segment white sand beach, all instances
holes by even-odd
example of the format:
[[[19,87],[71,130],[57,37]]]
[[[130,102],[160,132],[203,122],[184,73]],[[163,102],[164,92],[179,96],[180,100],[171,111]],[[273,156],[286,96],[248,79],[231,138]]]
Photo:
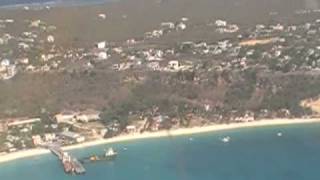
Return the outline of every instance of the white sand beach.
[[[320,123],[320,119],[273,119],[271,120],[263,120],[251,122],[243,123],[223,124],[219,124],[207,126],[199,127],[186,128],[182,128],[174,130],[163,131],[142,133],[143,134],[135,134],[123,135],[115,137],[108,139],[104,139],[92,141],[70,146],[63,147],[64,150],[70,150],[83,148],[111,143],[118,142],[135,140],[140,139],[155,138],[175,136],[186,135],[209,132],[217,131],[234,129],[243,128],[260,127],[264,126],[287,125],[292,124],[315,123]],[[0,155],[0,163],[28,157],[36,156],[46,154],[51,152],[45,149],[31,149],[29,150],[22,151],[10,153],[4,155]]]

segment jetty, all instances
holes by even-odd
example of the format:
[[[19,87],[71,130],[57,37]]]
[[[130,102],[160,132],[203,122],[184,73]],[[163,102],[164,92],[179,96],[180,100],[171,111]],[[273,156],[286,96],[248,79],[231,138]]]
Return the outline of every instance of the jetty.
[[[66,152],[65,152],[57,145],[51,145],[47,147],[55,156],[57,156],[63,166],[65,172],[69,174],[75,174],[77,175],[84,174],[86,171],[84,167],[79,161],[77,158],[73,157]]]

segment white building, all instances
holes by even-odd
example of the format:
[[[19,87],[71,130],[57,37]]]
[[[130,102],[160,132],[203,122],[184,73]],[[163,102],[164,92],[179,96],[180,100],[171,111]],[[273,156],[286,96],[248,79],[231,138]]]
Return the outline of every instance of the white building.
[[[27,44],[23,42],[20,42],[18,45],[18,47],[25,50],[30,48],[31,47]]]
[[[55,115],[55,119],[57,123],[68,123],[74,121],[76,116],[76,113],[71,111],[69,112],[65,111],[67,112],[63,112]]]
[[[41,20],[34,20],[36,21],[32,21],[29,26],[30,27],[39,27],[41,23]]]
[[[276,24],[278,25],[272,26],[271,27],[273,30],[282,31],[284,30],[284,26],[280,24]]]
[[[158,70],[160,70],[160,63],[158,62],[151,62],[147,64],[147,67],[155,71]]]
[[[107,53],[108,52],[99,52],[97,56],[98,56],[98,59],[103,60],[109,59],[107,58],[109,57]]]
[[[10,64],[10,60],[6,59],[3,59],[0,64],[1,64],[1,66],[7,67],[5,66],[10,66],[11,62]]]
[[[106,128],[102,129],[100,131],[100,136],[105,137],[107,135],[108,131],[108,129]]]
[[[158,38],[162,36],[163,34],[163,30],[154,30],[153,32],[152,30],[151,37],[155,37]]]
[[[66,132],[63,132],[60,134],[61,136],[73,141],[77,142],[78,143],[84,142],[85,141],[85,137],[77,133],[72,132],[68,131],[64,131]]]
[[[182,17],[181,20],[182,21],[184,22],[189,21],[189,18],[185,17]]]
[[[8,23],[14,23],[14,20],[12,19],[6,19],[5,22]]]
[[[172,22],[163,22],[162,24],[161,22],[161,27],[170,29],[174,29],[175,28],[175,24]]]
[[[106,46],[106,42],[104,41],[100,42],[99,41],[96,45],[98,49],[104,49]]]
[[[186,24],[185,24],[181,22],[181,24],[180,22],[177,26],[177,30],[181,30],[182,31],[186,29],[187,28]]]
[[[128,125],[130,126],[126,126],[126,131],[129,133],[133,133],[137,132],[137,130],[136,126],[132,125]]]
[[[99,16],[98,17],[102,19],[106,19],[107,15],[106,17],[106,14],[101,13],[97,15]]]
[[[44,133],[44,138],[46,142],[51,142],[56,139],[56,134],[52,133],[46,133],[45,135]]]
[[[55,40],[54,36],[50,35],[47,37],[47,41],[50,43],[53,43]]]
[[[174,70],[178,70],[180,65],[179,62],[180,61],[173,60],[171,61],[169,61],[168,66],[169,68]]]
[[[83,122],[84,122],[88,123],[87,122],[100,120],[100,112],[98,111],[92,110],[88,110],[80,113],[76,116],[76,120]]]
[[[221,27],[227,26],[227,22],[222,20],[216,20],[215,23],[216,26]]]

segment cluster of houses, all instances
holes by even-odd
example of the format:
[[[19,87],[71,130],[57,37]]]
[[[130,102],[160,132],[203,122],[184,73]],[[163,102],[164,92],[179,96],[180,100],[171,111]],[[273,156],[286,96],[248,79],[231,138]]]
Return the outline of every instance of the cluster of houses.
[[[188,18],[184,17],[176,22],[162,22],[158,29],[146,33],[142,39],[138,40],[134,38],[129,39],[124,42],[116,43],[103,41],[97,42],[91,49],[77,48],[61,48],[57,47],[54,34],[56,27],[40,20],[32,20],[26,21],[26,25],[29,30],[24,32],[19,36],[15,37],[7,33],[0,35],[0,46],[5,46],[11,43],[15,42],[20,53],[19,57],[10,57],[10,52],[4,52],[0,55],[2,60],[0,65],[0,79],[9,79],[15,76],[19,72],[39,73],[50,72],[58,72],[73,69],[77,63],[82,70],[92,69],[96,67],[92,62],[95,61],[101,62],[105,60],[112,63],[109,68],[118,71],[123,71],[133,69],[144,69],[147,71],[162,71],[167,72],[190,71],[194,71],[197,64],[192,59],[199,59],[206,58],[221,59],[220,68],[235,69],[243,70],[250,66],[254,66],[261,63],[269,68],[285,69],[287,64],[290,64],[290,71],[312,69],[316,69],[320,67],[320,58],[317,58],[320,47],[316,45],[317,33],[320,26],[320,20],[294,25],[287,25],[279,23],[271,24],[267,25],[263,24],[258,24],[253,28],[247,29],[245,35],[241,34],[239,26],[220,19],[216,20],[212,24],[218,33],[235,33],[237,37],[220,40],[215,42],[195,41],[178,42],[176,46],[168,45],[164,49],[163,44],[157,48],[155,40],[171,32],[181,32],[190,27],[190,31],[194,27]],[[0,20],[0,28],[4,28],[16,22],[11,19]],[[305,61],[303,64],[291,63],[297,56]],[[28,54],[38,52],[37,56],[31,58]],[[266,59],[264,61],[253,61],[257,59]],[[152,43],[148,45],[150,37],[152,39]],[[45,46],[50,49],[40,49]],[[297,54],[290,54],[291,50]],[[190,60],[184,57],[193,57]],[[301,43],[301,47],[295,45]],[[98,15],[102,18],[106,16]],[[307,42],[309,46],[304,46]],[[117,59],[116,63],[113,59]],[[309,53],[302,53],[305,51]],[[277,62],[269,63],[273,61]]]
[[[224,70],[222,69],[233,70],[244,70],[251,66],[263,66],[271,70],[290,71],[313,70],[318,70],[320,66],[320,49],[317,40],[320,24],[320,19],[295,25],[287,25],[278,23],[268,25],[258,24],[245,35],[237,35],[237,37],[227,39],[216,42],[207,42],[203,41],[199,42],[182,42],[176,51],[193,56],[218,59],[221,59],[219,66],[214,69]],[[221,27],[225,27],[228,23],[222,20],[217,20],[214,26]],[[301,59],[298,62],[297,59]]]
[[[57,61],[49,61],[52,59],[58,60],[57,56],[61,55],[62,53],[58,51],[54,43],[56,38],[52,34],[56,29],[56,27],[52,25],[48,25],[46,22],[39,20],[24,20],[25,31],[14,35],[8,33],[0,34],[0,47],[1,52],[0,59],[7,60],[7,62],[3,62],[1,68],[1,79],[5,79],[4,80],[12,78],[17,72],[46,72],[52,69],[57,69],[59,63],[61,63],[61,60]],[[16,22],[13,20],[0,20],[0,27],[5,29],[11,24]],[[50,49],[44,49],[46,45]],[[19,68],[19,71],[15,70]]]
[[[40,146],[48,144],[53,143],[67,144],[80,143],[85,141],[87,136],[82,132],[83,128],[87,128],[87,130],[94,130],[94,128],[86,127],[86,123],[97,121],[101,118],[99,116],[100,112],[92,110],[87,110],[85,111],[71,113],[71,111],[67,113],[67,112],[60,113],[54,116],[54,120],[49,123],[42,122],[42,119],[38,118],[16,118],[2,119],[0,122],[0,134],[6,134],[6,138],[4,142],[4,149],[8,152],[12,152],[23,149],[28,148],[35,146]],[[40,127],[44,133],[38,134],[34,134],[33,128],[37,125]],[[69,129],[71,127],[74,129],[78,128],[82,131],[77,132]],[[83,123],[83,127],[76,123],[79,122]]]
[[[193,69],[193,64],[191,61],[183,60],[176,59],[176,55],[173,49],[161,49],[149,47],[146,47],[142,49],[136,49],[134,51],[122,48],[113,48],[114,52],[121,56],[121,61],[113,64],[111,69],[118,71],[122,71],[130,69],[145,69],[145,70],[170,72],[175,71],[185,71]]]
[[[162,22],[159,29],[151,30],[153,31],[147,32],[145,34],[145,38],[148,39],[160,38],[165,35],[171,32],[183,31],[187,29],[187,23],[189,20],[188,18],[184,17],[179,21],[177,22]]]
[[[295,11],[295,14],[299,15],[314,14],[320,13],[320,9],[312,8],[310,9],[300,9]]]
[[[34,147],[59,143],[57,144],[66,145],[80,143],[91,140],[105,138],[124,133],[128,134],[133,134],[140,133],[144,131],[157,131],[166,127],[166,122],[171,119],[168,116],[160,115],[138,119],[129,124],[125,127],[120,129],[120,125],[118,121],[111,121],[107,124],[103,123],[100,116],[100,111],[89,109],[90,110],[78,111],[64,111],[55,115],[50,122],[45,122],[40,118],[29,118],[25,117],[21,118],[14,118],[2,119],[0,122],[0,135],[5,135],[5,140],[1,142],[1,147],[0,152],[13,152]],[[41,132],[34,132],[33,129],[37,126],[41,128]]]
[[[238,25],[234,24],[229,24],[227,21],[223,20],[216,20],[215,22],[216,30],[217,32],[222,33],[234,33],[238,32],[240,28],[239,27]]]
[[[34,125],[41,122],[41,118],[34,118],[22,117],[20,118],[14,118],[2,119],[0,122],[0,134],[2,133],[6,134],[5,141],[4,139],[4,143],[2,146],[2,150],[4,150],[8,152],[12,152],[24,149],[31,148],[27,146],[27,141],[31,141],[31,137],[26,137],[25,135],[30,133],[31,132]]]

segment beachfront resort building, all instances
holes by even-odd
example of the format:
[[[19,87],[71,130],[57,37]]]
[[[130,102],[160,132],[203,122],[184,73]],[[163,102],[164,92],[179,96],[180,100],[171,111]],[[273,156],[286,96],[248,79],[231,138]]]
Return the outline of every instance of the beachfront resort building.
[[[86,123],[93,121],[100,120],[100,111],[93,110],[91,109],[87,109],[89,110],[81,111],[64,111],[60,113],[55,115],[55,119],[58,124],[61,123],[73,124],[77,121],[81,122]]]
[[[60,133],[60,136],[70,141],[77,142],[75,143],[80,143],[85,141],[85,137],[77,133],[68,131],[63,131],[65,132]]]
[[[30,124],[34,124],[38,122],[41,122],[41,119],[39,118],[18,118],[10,120],[9,119],[7,126],[10,127],[14,127],[26,125]]]
[[[55,119],[58,124],[61,123],[69,123],[74,121],[76,116],[76,113],[72,111],[66,111],[62,112],[58,114],[55,115]]]
[[[87,123],[91,121],[95,121],[100,120],[100,111],[92,110],[85,110],[87,111],[80,112],[80,113],[76,115],[76,120],[82,122]]]

